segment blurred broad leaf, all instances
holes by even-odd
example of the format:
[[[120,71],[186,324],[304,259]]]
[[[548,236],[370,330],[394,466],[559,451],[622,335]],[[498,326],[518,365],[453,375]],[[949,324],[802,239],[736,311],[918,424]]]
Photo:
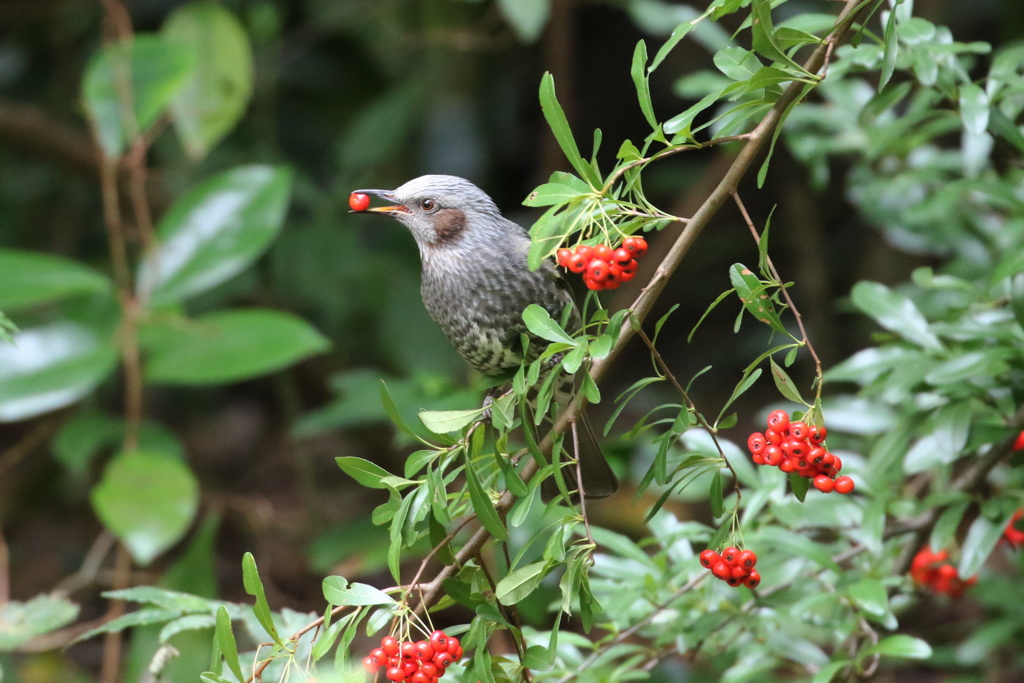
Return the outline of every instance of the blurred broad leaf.
[[[502,14],[515,31],[522,42],[534,42],[540,35],[548,19],[550,12],[552,0],[498,0],[497,4]]]
[[[112,283],[107,277],[74,261],[46,254],[27,251],[1,249],[0,254],[0,309],[9,311],[55,301],[78,294],[112,291]]]
[[[855,285],[851,293],[851,299],[855,306],[872,318],[883,327],[911,342],[927,350],[942,350],[942,345],[938,338],[929,329],[927,320],[914,303],[908,298],[890,289],[881,283],[862,281]]]
[[[45,326],[23,330],[14,336],[14,344],[0,344],[0,422],[11,422],[30,418],[74,403],[89,393],[111,373],[116,363],[117,351],[112,339],[105,339],[94,329],[73,322],[59,322]]]
[[[178,327],[152,326],[145,331],[146,346],[151,350],[146,365],[146,377],[150,382],[190,385],[218,384],[249,379],[281,369],[328,348],[329,341],[302,319],[286,313],[263,309],[249,309],[216,312],[182,323]]]
[[[233,169],[211,178],[181,197],[161,220],[157,233],[158,245],[141,264],[138,275],[138,289],[143,300],[156,307],[175,303],[220,284],[246,269],[262,254],[280,231],[288,204],[291,181],[291,170],[281,167],[253,165]]]
[[[146,451],[133,451],[119,453],[107,466],[100,482],[92,491],[91,500],[96,513],[106,527],[123,542],[136,562],[145,566],[179,540],[190,526],[198,508],[199,496],[198,484],[192,472],[182,459],[165,453]]]
[[[120,446],[124,437],[124,420],[105,415],[83,411],[64,420],[52,442],[52,450],[57,460],[72,473],[79,476],[87,474],[92,459],[105,449],[113,450]],[[184,458],[184,448],[167,428],[156,422],[144,421],[138,426],[138,437],[139,449],[160,452]]]
[[[155,123],[184,84],[195,61],[193,56],[186,47],[169,43],[156,35],[136,35],[133,39],[105,47],[92,58],[85,71],[82,86],[82,96],[97,139],[105,155],[112,158],[122,154],[127,143],[146,131]]]
[[[162,33],[168,43],[184,48],[197,57],[195,66],[189,73],[187,79],[170,104],[176,129],[190,157],[201,158],[234,127],[244,112],[251,98],[253,87],[253,56],[245,29],[233,14],[215,2],[201,1],[183,5],[170,15],[163,26]]]
[[[67,625],[78,616],[79,606],[71,602],[65,597],[58,595],[41,594],[25,602],[11,601],[0,606],[0,651],[10,651],[37,636],[45,634]]]

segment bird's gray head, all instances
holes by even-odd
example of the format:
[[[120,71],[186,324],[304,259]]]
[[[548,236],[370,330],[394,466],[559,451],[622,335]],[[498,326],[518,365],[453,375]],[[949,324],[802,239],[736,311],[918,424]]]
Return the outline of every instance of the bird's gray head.
[[[476,185],[462,178],[448,175],[425,175],[409,181],[394,190],[363,189],[358,192],[379,197],[391,203],[390,205],[370,208],[368,211],[391,216],[405,225],[413,235],[425,260],[436,250],[461,246],[475,246],[500,237],[509,228],[492,199]]]

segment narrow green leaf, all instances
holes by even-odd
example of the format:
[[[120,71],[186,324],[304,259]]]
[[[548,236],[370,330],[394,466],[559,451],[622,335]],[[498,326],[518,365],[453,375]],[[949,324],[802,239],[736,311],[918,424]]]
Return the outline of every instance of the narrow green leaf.
[[[487,494],[472,462],[472,458],[467,455],[465,462],[466,481],[473,509],[484,528],[496,538],[505,541],[509,540],[508,533],[490,498]]]
[[[808,405],[801,395],[795,383],[780,365],[775,362],[774,358],[769,357],[771,371],[773,380],[777,389],[786,398],[794,402],[804,405]]]
[[[851,665],[851,661],[843,660],[831,662],[819,670],[811,681],[811,683],[830,683],[837,673],[846,667]]]
[[[861,610],[874,617],[881,617],[889,612],[889,605],[888,594],[884,585],[876,579],[862,579],[847,587],[847,594],[856,606]]]
[[[243,586],[247,594],[255,598],[253,609],[254,614],[261,625],[274,642],[280,645],[281,641],[274,623],[272,614],[258,570],[254,557],[251,552],[246,552],[243,557]]]
[[[889,81],[894,71],[899,51],[899,45],[896,19],[897,15],[896,10],[890,11],[884,30],[883,39],[884,48],[878,87],[878,91],[881,93]]]
[[[322,583],[322,588],[325,599],[333,605],[338,606],[356,606],[379,605],[393,606],[397,604],[391,596],[370,585],[358,582],[349,584],[343,577],[337,576],[325,577]]]
[[[966,130],[975,135],[981,135],[988,129],[990,108],[989,97],[984,89],[973,83],[966,83],[961,86],[959,96],[960,116]]]
[[[775,331],[788,335],[787,331],[781,321],[772,301],[767,292],[767,286],[749,269],[742,264],[738,263],[730,267],[729,273],[731,282],[745,309],[757,320],[768,325]]]
[[[512,605],[516,604],[533,593],[547,574],[551,564],[547,561],[539,561],[515,569],[498,582],[495,592],[495,596],[503,605]]]
[[[961,577],[966,578],[976,575],[982,566],[989,557],[1002,536],[1008,520],[1002,520],[998,523],[994,523],[984,516],[979,516],[972,523],[967,533],[962,546],[958,572]]]
[[[723,484],[721,471],[717,470],[712,478],[709,490],[709,496],[712,514],[716,518],[721,517],[724,513],[723,490]]]
[[[9,600],[0,606],[0,652],[9,652],[38,636],[50,633],[67,625],[76,619],[80,610],[79,605],[73,603],[64,596],[56,593],[50,594],[40,594],[26,601]],[[94,633],[101,632],[102,627],[90,630]],[[112,622],[103,625],[108,627]]]
[[[804,71],[802,67],[786,55],[776,41],[774,33],[775,31],[771,15],[771,0],[751,0],[751,11],[752,45],[758,53],[770,59],[787,65],[806,77],[811,75]]]
[[[217,611],[215,632],[220,651],[229,668],[238,681],[241,683],[246,680],[242,673],[236,641],[232,629],[230,616],[225,606],[221,605]]]
[[[547,122],[567,159],[579,176],[585,180],[594,188],[600,187],[601,182],[592,166],[583,159],[573,136],[564,112],[559,104],[555,93],[554,80],[550,72],[546,72],[542,79],[540,87],[540,100],[543,113]]]
[[[897,657],[919,659],[929,659],[932,654],[932,647],[924,640],[904,634],[896,634],[882,639],[876,644],[861,651],[858,658],[862,660],[874,654]]]
[[[458,431],[479,419],[485,410],[482,406],[476,409],[441,411],[422,411],[418,414],[420,419],[429,430],[436,434],[444,434]]]
[[[646,70],[648,55],[645,40],[640,40],[637,44],[632,58],[631,74],[637,93],[638,100],[641,110],[652,129],[657,130],[659,126],[653,107],[650,90],[650,86]]]
[[[575,340],[563,330],[551,316],[548,311],[538,304],[530,304],[522,313],[523,320],[530,332],[537,336],[550,342],[557,342],[575,345]]]
[[[659,49],[651,63],[648,69],[648,73],[653,72],[676,46],[697,24],[697,20],[691,20],[680,24],[673,30],[669,38]]]
[[[804,502],[810,487],[810,480],[801,476],[795,472],[791,472],[788,476],[790,487],[798,501]]]

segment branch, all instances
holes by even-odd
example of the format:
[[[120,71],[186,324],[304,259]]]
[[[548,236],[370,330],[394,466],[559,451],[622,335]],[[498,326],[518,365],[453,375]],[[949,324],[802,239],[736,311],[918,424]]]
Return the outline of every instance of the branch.
[[[649,314],[668,281],[703,230],[726,201],[731,197],[767,142],[772,139],[786,112],[805,93],[806,83],[793,82],[755,129],[745,136],[745,143],[721,180],[686,225],[644,289],[632,305],[631,324],[623,326],[609,354],[592,362],[590,373],[596,384],[600,382]],[[455,562],[442,568],[426,588],[421,599],[420,608],[434,604],[437,600],[444,580],[453,576],[464,563],[479,553],[491,536],[485,528],[480,528],[455,555]],[[842,41],[852,25],[859,0],[846,0],[832,32],[812,53],[803,66],[807,72],[816,73],[825,65],[833,45]],[[562,434],[578,419],[588,402],[583,392],[577,392],[538,447],[544,455],[550,454],[556,435]],[[506,491],[494,507],[503,521],[516,499],[512,492]],[[520,475],[527,482],[540,468],[535,459],[526,464]]]

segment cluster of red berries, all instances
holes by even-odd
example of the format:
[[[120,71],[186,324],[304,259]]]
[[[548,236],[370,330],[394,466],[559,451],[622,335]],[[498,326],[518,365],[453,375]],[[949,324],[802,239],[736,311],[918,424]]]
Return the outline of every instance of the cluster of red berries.
[[[776,410],[769,414],[765,433],[755,432],[749,435],[747,442],[755,464],[775,466],[786,473],[795,472],[802,476],[813,480],[814,487],[825,493],[835,492],[848,495],[854,488],[854,482],[849,476],[836,476],[842,467],[841,459],[826,450],[824,444],[828,430],[823,426],[809,425],[802,421],[791,421],[785,410]]]
[[[386,666],[385,677],[390,681],[406,681],[410,683],[436,683],[444,674],[447,668],[462,657],[463,650],[457,638],[448,636],[442,630],[437,630],[430,634],[429,640],[411,641],[400,641],[390,635],[382,638],[380,647],[373,650],[361,661],[367,673],[376,674],[380,668]]]
[[[1017,510],[1004,530],[1003,536],[1003,540],[1010,545],[1016,547],[1024,546],[1024,529],[1018,527],[1017,523],[1024,518],[1024,508]]]
[[[360,212],[367,210],[371,202],[370,197],[363,193],[351,193],[349,199],[349,206],[353,211]]]
[[[960,577],[955,566],[947,562],[949,556],[946,550],[935,553],[927,545],[917,553],[912,562],[910,572],[911,578],[918,584],[938,593],[943,593],[953,598],[959,598],[963,592],[977,581],[977,576],[964,580]]]
[[[757,561],[757,554],[751,550],[740,550],[734,547],[728,547],[720,554],[708,548],[700,553],[699,558],[701,565],[710,570],[715,577],[727,582],[730,586],[737,587],[743,584],[752,589],[759,585],[761,578],[759,572],[754,568]]]
[[[623,239],[621,246],[616,249],[604,244],[600,244],[593,246],[579,245],[572,249],[564,248],[557,250],[556,255],[558,264],[572,272],[582,274],[584,283],[591,290],[615,289],[635,276],[637,267],[637,259],[647,253],[648,247],[646,240],[639,236],[630,236]]]

